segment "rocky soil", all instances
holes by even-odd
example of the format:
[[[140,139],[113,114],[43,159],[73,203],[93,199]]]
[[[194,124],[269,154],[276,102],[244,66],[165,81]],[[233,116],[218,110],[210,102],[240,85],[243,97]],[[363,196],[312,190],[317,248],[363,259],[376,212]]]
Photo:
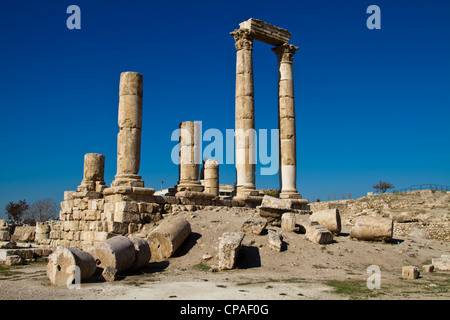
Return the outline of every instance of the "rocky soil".
[[[431,259],[450,253],[449,228],[449,194],[444,192],[422,192],[405,194],[383,194],[352,200],[340,209],[343,225],[341,234],[335,237],[332,244],[320,245],[308,241],[302,233],[280,231],[278,227],[268,226],[282,234],[284,251],[278,253],[268,247],[268,233],[260,235],[246,234],[240,254],[237,268],[229,271],[216,271],[218,240],[223,233],[229,231],[238,231],[246,218],[257,215],[257,210],[240,208],[203,210],[192,212],[179,212],[191,222],[192,233],[171,259],[161,262],[152,262],[138,273],[123,275],[118,281],[105,283],[82,283],[80,290],[51,286],[46,275],[46,263],[36,263],[15,267],[0,266],[0,299],[81,299],[85,300],[104,299],[199,299],[212,300],[233,299],[252,300],[257,299],[278,300],[321,299],[450,299],[450,275],[449,271],[423,272],[422,265],[431,264]],[[349,238],[349,231],[359,215],[379,215],[392,217],[394,221],[394,239],[391,243],[356,241]],[[402,266],[415,265],[421,270],[421,277],[415,280],[406,280],[401,277]],[[372,274],[369,267],[375,265],[380,269],[380,289],[369,289],[366,283]],[[321,202],[321,206],[330,205]]]

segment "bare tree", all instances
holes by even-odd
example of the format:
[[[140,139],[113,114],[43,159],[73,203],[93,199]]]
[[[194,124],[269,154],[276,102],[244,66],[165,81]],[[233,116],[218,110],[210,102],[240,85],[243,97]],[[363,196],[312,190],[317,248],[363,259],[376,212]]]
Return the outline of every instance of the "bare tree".
[[[24,222],[29,224],[33,224],[37,222],[42,222],[50,220],[57,217],[58,211],[59,213],[59,208],[58,204],[55,200],[48,198],[42,199],[35,202],[25,211],[24,216]]]
[[[7,215],[9,220],[11,220],[14,224],[19,223],[23,217],[24,213],[26,212],[29,207],[25,199],[21,200],[16,203],[12,201],[7,204],[5,208],[5,212]]]
[[[380,180],[378,184],[374,185],[373,188],[378,192],[384,193],[388,190],[387,189],[395,188],[395,186],[388,182]]]

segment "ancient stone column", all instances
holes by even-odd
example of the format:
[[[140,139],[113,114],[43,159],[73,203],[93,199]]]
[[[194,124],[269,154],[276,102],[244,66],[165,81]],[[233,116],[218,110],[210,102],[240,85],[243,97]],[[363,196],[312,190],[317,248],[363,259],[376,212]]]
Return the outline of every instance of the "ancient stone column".
[[[256,161],[255,130],[254,97],[253,70],[252,56],[253,46],[253,32],[247,29],[238,29],[230,33],[234,36],[237,51],[236,60],[236,84],[235,107],[235,146],[237,190],[237,196],[255,194],[255,165]]]
[[[295,117],[294,89],[293,78],[293,56],[298,47],[286,43],[277,46],[272,49],[276,54],[278,59],[279,75],[279,99],[278,108],[279,130],[279,151],[280,159],[279,163],[280,167],[280,198],[292,198],[301,199],[296,187],[296,140]]]
[[[144,187],[144,183],[138,174],[140,165],[141,138],[142,120],[143,79],[142,74],[135,72],[123,72],[120,77],[119,94],[119,101],[118,124],[120,129],[117,140],[117,173],[112,184],[114,186]]]
[[[134,243],[128,238],[124,236],[119,235],[108,239],[101,243],[97,245],[90,248],[89,252],[95,260],[97,267],[104,268],[108,266],[115,268],[120,273],[129,269],[133,266],[136,256]]]
[[[58,246],[48,258],[47,275],[52,284],[63,286],[73,284],[73,281],[88,279],[93,276],[96,270],[96,264],[95,260],[91,254],[74,247],[69,248]]]
[[[87,153],[84,157],[84,166],[83,179],[80,186],[78,187],[78,191],[94,191],[101,192],[105,187],[106,189],[104,178],[105,156],[101,154],[95,153]]]
[[[219,196],[219,163],[217,160],[213,159],[209,159],[205,161],[204,168],[204,184],[205,188],[204,192],[214,194],[215,196]]]
[[[179,179],[177,187],[177,192],[186,191],[203,192],[204,187],[199,180],[200,158],[200,142],[201,136],[200,123],[189,121],[181,122],[179,129],[180,134],[179,141],[180,154],[179,161]]]
[[[181,217],[173,217],[172,219],[164,221],[148,235],[147,240],[150,247],[152,261],[161,261],[172,256],[175,252],[187,238],[191,233],[191,225],[187,220]]]

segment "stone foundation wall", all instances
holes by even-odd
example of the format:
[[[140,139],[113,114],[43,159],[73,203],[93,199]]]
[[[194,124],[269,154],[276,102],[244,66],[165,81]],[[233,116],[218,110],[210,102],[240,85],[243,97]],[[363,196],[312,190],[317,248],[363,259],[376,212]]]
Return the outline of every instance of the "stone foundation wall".
[[[64,192],[64,199],[61,203],[60,222],[52,225],[47,242],[50,247],[62,246],[69,247],[77,247],[84,250],[113,236],[137,233],[147,224],[162,220],[164,215],[169,215],[184,211],[194,211],[204,209],[211,209],[215,207],[256,207],[259,203],[230,200],[224,200],[217,198],[202,197],[197,193],[195,198],[187,191],[181,196],[157,196],[144,193],[146,188],[120,186],[108,188],[102,192],[88,191],[79,192],[69,191]]]

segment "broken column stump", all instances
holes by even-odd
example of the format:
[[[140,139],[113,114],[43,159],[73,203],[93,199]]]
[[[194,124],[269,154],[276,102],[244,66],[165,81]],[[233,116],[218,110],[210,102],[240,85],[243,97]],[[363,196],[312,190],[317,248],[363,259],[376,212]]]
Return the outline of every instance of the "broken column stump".
[[[296,223],[296,217],[295,213],[291,212],[285,212],[287,213],[283,213],[281,217],[281,229],[284,231],[290,232],[294,232],[295,231]]]
[[[355,238],[359,240],[374,241],[388,241],[392,240],[393,234],[393,220],[389,218],[380,217],[372,216],[360,216],[356,222],[354,227],[351,229],[350,236],[351,238]]]
[[[218,252],[219,260],[219,269],[224,270],[229,270],[234,268],[236,263],[241,246],[245,233],[241,232],[225,232],[222,236],[219,243],[219,254]]]
[[[93,247],[88,252],[91,253],[95,260],[97,267],[105,269],[108,266],[115,268],[120,273],[130,269],[135,261],[135,248],[134,244],[131,240],[124,236],[115,236]]]
[[[329,230],[335,235],[339,235],[341,231],[341,220],[339,211],[336,207],[335,209],[322,210],[314,212],[313,213],[310,217],[310,220],[315,221],[316,221],[321,225],[325,227]]]
[[[78,279],[81,281],[88,279],[93,276],[96,270],[96,263],[94,257],[89,253],[74,247],[69,248],[58,246],[53,252],[53,253],[49,255],[47,269],[47,275],[52,284],[62,286],[71,284]]]
[[[173,217],[172,219],[164,221],[154,230],[148,235],[147,239],[151,252],[152,261],[161,261],[171,257],[178,248],[186,239],[191,233],[191,228],[189,222],[185,219],[181,217]]]

